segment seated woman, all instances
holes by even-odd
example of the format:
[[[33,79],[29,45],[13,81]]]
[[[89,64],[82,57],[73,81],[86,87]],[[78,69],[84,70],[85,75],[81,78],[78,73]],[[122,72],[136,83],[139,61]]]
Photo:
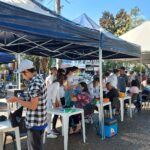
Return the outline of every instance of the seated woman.
[[[136,80],[132,80],[131,82],[131,86],[130,91],[132,103],[136,103],[134,102],[138,100],[137,99],[139,92],[138,84]]]
[[[135,105],[138,112],[141,111],[141,97],[139,93],[139,89],[137,80],[132,80],[131,85],[130,91],[131,97],[132,104],[133,102],[134,104]]]
[[[75,95],[74,94],[74,93],[71,94],[71,98],[74,103],[76,108],[84,108],[84,106],[85,106],[91,102],[91,97],[88,90],[87,85],[85,82],[81,82],[80,84],[79,82],[79,86],[81,90],[79,94]],[[71,116],[70,119],[69,123],[70,129],[70,134],[79,132],[81,128],[80,117],[80,115],[73,115],[75,116]]]

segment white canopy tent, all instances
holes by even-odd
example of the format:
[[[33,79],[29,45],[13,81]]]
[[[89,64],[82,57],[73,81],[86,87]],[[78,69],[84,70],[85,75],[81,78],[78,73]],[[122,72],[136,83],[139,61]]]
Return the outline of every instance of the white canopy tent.
[[[150,64],[150,21],[147,21],[137,27],[129,31],[121,36],[119,37],[129,42],[133,42],[132,43],[140,45],[141,47],[142,58],[140,59],[142,59],[142,63],[149,64]],[[131,60],[139,61],[139,59],[133,59]]]

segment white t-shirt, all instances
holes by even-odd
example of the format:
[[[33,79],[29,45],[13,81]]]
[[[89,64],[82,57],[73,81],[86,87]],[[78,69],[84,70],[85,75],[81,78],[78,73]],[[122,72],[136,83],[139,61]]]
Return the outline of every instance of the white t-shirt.
[[[56,102],[56,100],[60,100],[60,96],[59,93],[60,89],[60,85],[59,82],[55,82],[51,84],[47,87],[47,108],[52,108],[52,104]]]
[[[100,87],[99,86],[93,87],[93,83],[91,83],[88,85],[88,89],[92,98],[96,97],[97,98],[101,97],[100,96]]]
[[[69,82],[70,86],[73,86],[79,84],[79,76],[73,75],[71,76],[69,76],[67,80]]]
[[[45,81],[47,86],[53,83],[54,78],[53,75],[48,75],[50,76],[46,77]]]
[[[118,81],[117,75],[116,74],[112,74],[114,75],[109,76],[107,82],[110,82],[113,87],[117,89]]]
[[[64,86],[60,86],[59,91],[60,98],[63,98],[65,94]]]

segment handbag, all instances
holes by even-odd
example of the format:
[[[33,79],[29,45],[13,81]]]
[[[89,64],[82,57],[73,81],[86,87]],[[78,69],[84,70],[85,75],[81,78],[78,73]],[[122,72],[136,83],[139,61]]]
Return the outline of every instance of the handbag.
[[[26,126],[25,123],[25,117],[22,117],[23,107],[24,106],[21,107],[12,113],[11,111],[9,117],[12,127],[19,127],[20,133],[24,133],[27,132]]]
[[[7,119],[7,117],[3,115],[0,115],[0,123],[2,121],[6,121]]]

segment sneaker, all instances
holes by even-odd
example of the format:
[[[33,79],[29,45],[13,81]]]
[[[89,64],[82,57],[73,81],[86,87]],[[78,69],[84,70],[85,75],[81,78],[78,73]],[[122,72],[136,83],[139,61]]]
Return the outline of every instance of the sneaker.
[[[57,135],[56,135],[52,133],[47,133],[47,138],[57,138]]]
[[[60,135],[60,133],[57,129],[53,129],[52,131],[54,135]]]

